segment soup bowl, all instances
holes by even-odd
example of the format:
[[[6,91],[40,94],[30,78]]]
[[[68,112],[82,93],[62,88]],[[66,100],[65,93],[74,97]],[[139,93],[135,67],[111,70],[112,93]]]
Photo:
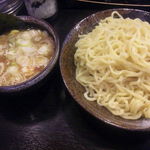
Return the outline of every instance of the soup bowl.
[[[75,80],[75,70],[76,68],[74,64],[74,55],[76,51],[75,43],[79,40],[78,35],[84,34],[89,32],[98,24],[100,20],[110,16],[113,11],[118,11],[122,16],[126,18],[127,17],[134,19],[135,18],[140,18],[141,20],[150,22],[150,13],[145,11],[133,9],[127,9],[121,8],[119,9],[111,9],[103,11],[98,12],[87,17],[82,20],[76,25],[73,28],[67,36],[64,42],[61,53],[60,58],[60,67],[63,80],[69,92],[76,102],[82,106],[85,110],[98,119],[114,127],[131,131],[150,131],[150,119],[143,119],[143,118],[136,120],[132,120],[124,119],[120,117],[116,116],[111,113],[105,108],[103,106],[99,106],[96,102],[91,102],[86,100],[83,94],[85,92],[85,88]]]
[[[6,21],[5,20],[3,16],[0,15],[0,17],[2,20],[2,22],[0,18],[0,25],[2,24],[2,26],[5,31],[5,32],[10,30],[13,29],[17,29],[21,30],[28,29],[37,29],[41,30],[46,31],[53,41],[54,47],[54,51],[52,56],[49,61],[47,66],[41,71],[36,75],[29,79],[21,83],[15,85],[5,86],[0,86],[0,94],[6,94],[11,93],[15,94],[19,92],[24,92],[29,90],[29,91],[35,88],[40,87],[39,85],[42,85],[43,80],[50,77],[48,76],[51,75],[52,71],[54,68],[57,62],[59,54],[59,39],[57,34],[53,27],[49,24],[43,20],[40,20],[30,16],[16,16],[18,17],[14,18],[15,17],[10,15],[5,17],[9,18]],[[11,23],[12,21],[12,24],[9,24],[9,19]],[[5,26],[4,22],[6,22],[6,28]]]

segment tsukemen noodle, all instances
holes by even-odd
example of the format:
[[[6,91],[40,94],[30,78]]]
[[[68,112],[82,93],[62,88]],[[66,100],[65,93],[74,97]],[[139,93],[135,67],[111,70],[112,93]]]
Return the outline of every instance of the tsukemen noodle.
[[[150,118],[150,24],[137,18],[136,19],[124,18],[117,12],[114,11],[111,16],[104,19],[100,21],[98,25],[90,32],[86,34],[78,36],[80,37],[76,44],[77,50],[74,57],[75,58],[76,72],[76,79],[85,89],[84,97],[89,101],[96,101],[98,105],[103,106],[109,110],[113,114],[121,117],[127,119],[138,119],[142,117],[146,118]]]

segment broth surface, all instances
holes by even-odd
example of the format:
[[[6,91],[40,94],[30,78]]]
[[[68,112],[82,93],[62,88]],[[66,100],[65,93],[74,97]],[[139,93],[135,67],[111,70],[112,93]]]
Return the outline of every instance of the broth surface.
[[[17,30],[13,30],[6,34],[0,36],[0,86],[6,86],[15,85],[25,81],[31,78],[39,73],[47,66],[49,62],[52,57],[54,50],[54,44],[52,39],[48,34],[46,31],[43,31],[35,29],[31,29],[22,31]]]

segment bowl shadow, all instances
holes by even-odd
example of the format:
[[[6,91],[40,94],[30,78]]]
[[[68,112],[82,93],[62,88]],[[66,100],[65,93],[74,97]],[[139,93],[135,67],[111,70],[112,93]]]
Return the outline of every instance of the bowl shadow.
[[[46,83],[36,90],[34,90],[24,94],[20,93],[13,95],[1,95],[0,106],[0,116],[6,121],[15,122],[13,123],[22,124],[36,123],[44,120],[51,119],[55,116],[60,108],[61,100],[60,94],[61,90],[61,83],[58,77],[59,76],[59,72],[56,70],[58,69],[57,67],[54,71],[53,75],[50,76]]]
[[[92,148],[93,147],[95,147],[95,149],[99,148],[106,149],[127,150],[125,149],[131,150],[136,148],[138,150],[142,150],[143,146],[146,145],[148,146],[149,142],[150,135],[149,132],[145,132],[131,131],[123,129],[121,129],[103,122],[104,121],[99,120],[86,111],[79,105],[75,102],[67,90],[65,91],[66,95],[66,101],[63,108],[64,112],[64,117],[70,129],[82,142],[83,145],[87,145]]]

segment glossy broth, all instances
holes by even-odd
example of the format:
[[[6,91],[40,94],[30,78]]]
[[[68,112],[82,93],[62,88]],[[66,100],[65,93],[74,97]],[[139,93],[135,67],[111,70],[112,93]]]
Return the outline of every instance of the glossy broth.
[[[17,30],[13,30],[10,32],[6,34],[0,36],[0,86],[6,86],[15,85],[25,81],[31,78],[39,73],[47,66],[49,62],[52,57],[54,50],[54,43],[51,37],[44,31],[34,29],[30,29],[28,30],[21,31]]]

